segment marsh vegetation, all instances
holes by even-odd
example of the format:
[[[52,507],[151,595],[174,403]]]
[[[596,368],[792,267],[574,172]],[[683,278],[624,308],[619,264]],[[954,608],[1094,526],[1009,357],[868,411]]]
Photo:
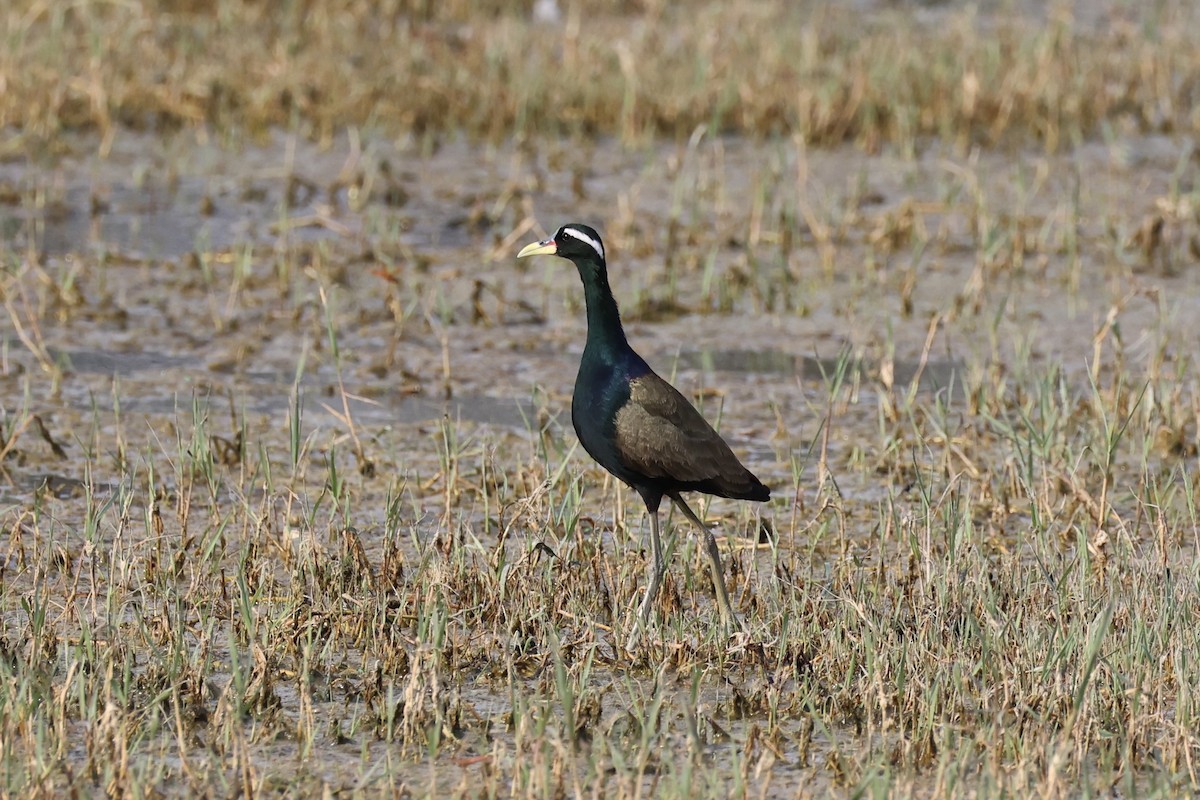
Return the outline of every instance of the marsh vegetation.
[[[534,22],[525,2],[57,3],[17,0],[0,11],[0,332],[0,794],[13,797],[316,794],[355,796],[1163,796],[1195,790],[1200,706],[1196,331],[1200,305],[1199,14],[1191,3],[961,6],[955,4],[561,3],[560,19]],[[663,515],[671,566],[658,600],[659,629],[625,652],[648,558],[642,503],[581,453],[567,413],[585,323],[577,275],[566,261],[516,262],[519,246],[576,219],[601,228],[627,331],[638,350],[698,405],[774,494],[763,508],[713,499],[696,509],[718,529],[730,593],[749,633],[720,636],[712,584],[686,519]]]

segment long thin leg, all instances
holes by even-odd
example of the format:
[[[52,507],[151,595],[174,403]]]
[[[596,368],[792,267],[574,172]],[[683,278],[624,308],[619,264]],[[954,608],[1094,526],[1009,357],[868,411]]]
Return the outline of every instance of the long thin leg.
[[[653,611],[653,605],[659,591],[665,571],[657,510],[649,512],[651,524],[651,540],[652,560],[648,570],[648,581],[645,593],[639,608],[637,623],[629,638],[626,649],[632,650],[636,643],[643,629],[649,626]]]
[[[713,582],[717,592],[722,620],[726,627],[738,630],[744,630],[744,626],[732,606],[725,584],[718,546],[710,529],[692,510],[678,493],[673,493],[668,495],[693,524],[702,532],[705,542],[705,548],[708,559]]]

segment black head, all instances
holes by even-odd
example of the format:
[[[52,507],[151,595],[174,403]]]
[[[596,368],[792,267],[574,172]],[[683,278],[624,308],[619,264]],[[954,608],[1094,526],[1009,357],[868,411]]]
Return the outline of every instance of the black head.
[[[528,245],[518,253],[518,258],[542,254],[554,254],[570,260],[582,269],[586,263],[604,268],[605,262],[604,246],[598,233],[592,228],[583,224],[570,223],[559,228],[555,235],[550,239]]]

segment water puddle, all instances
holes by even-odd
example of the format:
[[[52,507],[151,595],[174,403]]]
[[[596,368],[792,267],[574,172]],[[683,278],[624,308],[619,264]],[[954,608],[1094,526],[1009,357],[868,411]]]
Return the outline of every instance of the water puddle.
[[[771,375],[793,375],[800,380],[813,381],[831,379],[841,367],[846,369],[849,377],[857,377],[875,381],[881,379],[883,364],[855,359],[843,367],[838,359],[799,355],[775,349],[752,350],[751,349],[685,351],[679,354],[678,367],[698,370]],[[922,364],[918,361],[899,360],[892,363],[892,385],[909,386],[914,379],[918,379],[918,390],[935,391],[949,386],[963,374],[966,365],[957,360],[931,360]]]
[[[385,399],[381,401],[350,401],[350,408],[355,420],[367,423],[388,424],[417,424],[446,419],[452,422],[464,421],[478,424],[524,430],[535,423],[536,409],[527,401],[483,395],[462,395],[445,400],[409,395],[401,398]],[[324,405],[335,406],[337,401],[325,400]]]
[[[64,370],[83,374],[129,376],[149,371],[158,371],[176,368],[192,363],[191,359],[149,351],[110,352],[98,350],[70,350],[49,348],[48,352],[53,360]]]
[[[186,387],[191,384],[200,410],[227,404],[227,394],[232,390],[240,409],[256,413],[271,414],[287,410],[294,393],[291,377],[285,373],[266,370],[239,374],[231,386],[218,390],[206,388],[210,381],[206,371],[193,369],[194,359],[150,351],[120,351],[49,349],[50,356],[66,371],[81,374],[158,380],[160,392],[151,391],[149,386],[140,386],[136,393],[124,393],[121,402],[122,411],[156,415],[175,415],[194,403],[186,398]],[[524,430],[529,427],[537,412],[530,400],[466,393],[446,399],[393,392],[369,399],[348,395],[345,406],[356,421],[373,424],[418,424],[445,419]],[[301,388],[305,412],[317,412],[323,408],[342,414],[342,401],[325,390],[329,382],[321,376],[309,375],[302,379]],[[99,398],[90,394],[74,403],[79,410],[90,410]]]

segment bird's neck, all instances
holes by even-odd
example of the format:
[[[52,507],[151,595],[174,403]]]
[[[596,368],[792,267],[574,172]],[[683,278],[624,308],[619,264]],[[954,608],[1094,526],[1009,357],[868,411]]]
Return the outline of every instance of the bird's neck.
[[[618,351],[628,349],[628,344],[621,322],[618,307],[605,275],[601,274],[584,281],[588,328],[586,348],[591,350],[610,351]]]

